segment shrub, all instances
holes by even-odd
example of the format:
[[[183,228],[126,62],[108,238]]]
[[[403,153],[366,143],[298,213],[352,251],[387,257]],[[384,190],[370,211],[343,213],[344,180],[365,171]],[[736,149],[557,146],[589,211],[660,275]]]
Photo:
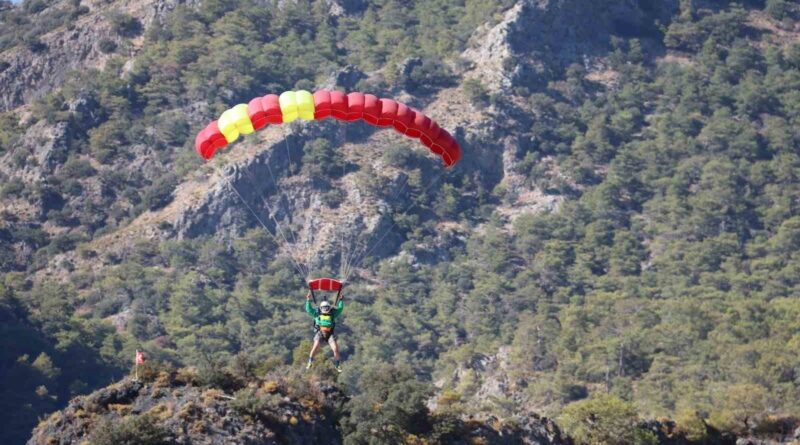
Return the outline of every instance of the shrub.
[[[256,417],[269,406],[268,400],[265,398],[260,396],[256,390],[252,388],[244,388],[233,394],[235,399],[230,402],[230,406],[236,411],[241,414],[252,418]]]
[[[490,98],[489,93],[485,86],[477,79],[469,79],[464,82],[464,90],[470,102],[476,107],[481,108],[488,106],[490,103]]]
[[[303,148],[304,153],[302,159],[304,172],[310,176],[323,176],[332,177],[337,175],[341,175],[345,162],[339,153],[337,153],[330,142],[325,139],[318,138],[305,144]]]
[[[406,84],[409,90],[420,93],[430,91],[438,87],[445,87],[453,85],[454,77],[449,67],[437,59],[431,58],[426,58],[420,63],[415,65],[407,75]]]
[[[594,397],[569,404],[563,410],[559,419],[561,425],[568,434],[578,442],[600,445],[614,445],[622,443],[635,444],[647,444],[652,443],[652,437],[645,434],[637,427],[637,417],[634,405],[609,394],[601,394]]]
[[[15,177],[5,183],[5,184],[0,191],[0,198],[21,198],[26,187],[24,182],[19,178]]]
[[[790,16],[791,11],[791,7],[790,3],[785,0],[768,0],[765,8],[765,12],[772,18],[776,20],[780,21]]]
[[[695,409],[681,408],[676,414],[675,421],[680,432],[689,440],[693,442],[705,442],[708,434],[706,425],[704,420]]]
[[[140,34],[142,30],[142,25],[138,19],[127,14],[118,12],[115,12],[109,15],[109,19],[111,23],[112,29],[114,32],[123,37],[134,37]]]
[[[169,204],[173,198],[172,194],[174,189],[178,183],[178,180],[176,176],[172,174],[168,174],[159,178],[145,190],[142,199],[142,203],[148,210],[153,211],[157,210]]]
[[[33,53],[39,53],[44,51],[48,48],[46,44],[41,41],[38,37],[34,37],[26,40],[25,43],[26,47]]]
[[[120,119],[112,119],[89,131],[89,146],[91,154],[98,160],[103,163],[110,163],[116,155],[119,147],[127,144],[127,139],[125,135],[125,131],[128,125]]]
[[[93,175],[96,171],[88,160],[76,158],[71,158],[63,165],[60,176],[71,178],[84,178]]]
[[[102,53],[107,54],[114,52],[116,50],[117,46],[116,42],[110,39],[105,38],[101,40],[98,45],[98,48]]]
[[[106,421],[91,434],[92,443],[96,445],[158,445],[168,443],[168,433],[165,428],[159,425],[154,416],[146,414],[142,415],[124,418],[120,421]]]

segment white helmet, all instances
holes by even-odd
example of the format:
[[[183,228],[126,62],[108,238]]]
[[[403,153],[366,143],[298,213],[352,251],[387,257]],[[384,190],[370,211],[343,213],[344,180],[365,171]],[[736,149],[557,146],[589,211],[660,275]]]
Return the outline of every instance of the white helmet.
[[[328,313],[331,309],[331,304],[327,301],[322,301],[320,305],[320,311],[323,313]]]

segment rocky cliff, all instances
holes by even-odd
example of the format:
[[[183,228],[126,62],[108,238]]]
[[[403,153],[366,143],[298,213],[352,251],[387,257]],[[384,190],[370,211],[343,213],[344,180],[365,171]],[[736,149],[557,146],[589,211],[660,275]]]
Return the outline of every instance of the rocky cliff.
[[[144,369],[140,380],[127,379],[89,394],[72,399],[66,408],[51,415],[37,426],[27,445],[43,445],[89,443],[100,445],[124,443],[153,444],[219,444],[244,443],[258,445],[286,444],[299,445],[326,444],[335,445],[343,443],[337,420],[345,413],[348,397],[333,383],[306,377],[285,378],[272,375],[263,379],[241,380],[229,375],[213,384],[199,385],[197,371],[190,369],[159,371]],[[460,421],[451,426],[446,443],[455,445],[480,443],[487,445],[515,444],[536,445],[565,445],[571,442],[562,437],[556,425],[548,419],[529,417],[519,419],[518,423],[503,423],[496,419]]]
[[[111,4],[104,1],[92,1],[74,2],[62,1],[52,2],[35,14],[33,21],[48,16],[69,16],[65,23],[36,37],[35,43],[17,46],[0,54],[0,62],[5,68],[0,71],[0,111],[11,110],[39,98],[61,86],[70,72],[93,68],[102,69],[111,56],[106,49],[113,45],[128,58],[132,58],[142,46],[144,30],[184,1],[147,0],[143,1],[118,1]]]

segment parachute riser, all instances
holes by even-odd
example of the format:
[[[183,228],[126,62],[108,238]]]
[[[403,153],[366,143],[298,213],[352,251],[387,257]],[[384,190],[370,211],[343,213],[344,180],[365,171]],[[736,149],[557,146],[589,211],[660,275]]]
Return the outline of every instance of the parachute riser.
[[[338,303],[339,302],[341,298],[341,294],[344,286],[344,282],[338,291],[334,302],[334,307],[337,307]]]
[[[317,303],[315,295],[313,288],[312,289],[309,285],[311,296],[312,296],[312,300],[316,306]]]

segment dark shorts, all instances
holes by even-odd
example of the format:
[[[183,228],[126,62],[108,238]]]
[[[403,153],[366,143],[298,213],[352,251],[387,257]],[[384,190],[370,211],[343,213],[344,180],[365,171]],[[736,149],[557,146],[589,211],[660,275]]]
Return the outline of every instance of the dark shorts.
[[[317,341],[321,342],[326,342],[330,343],[336,340],[336,337],[334,333],[327,334],[321,331],[322,330],[318,330],[315,332],[314,339],[312,339],[316,342]]]

